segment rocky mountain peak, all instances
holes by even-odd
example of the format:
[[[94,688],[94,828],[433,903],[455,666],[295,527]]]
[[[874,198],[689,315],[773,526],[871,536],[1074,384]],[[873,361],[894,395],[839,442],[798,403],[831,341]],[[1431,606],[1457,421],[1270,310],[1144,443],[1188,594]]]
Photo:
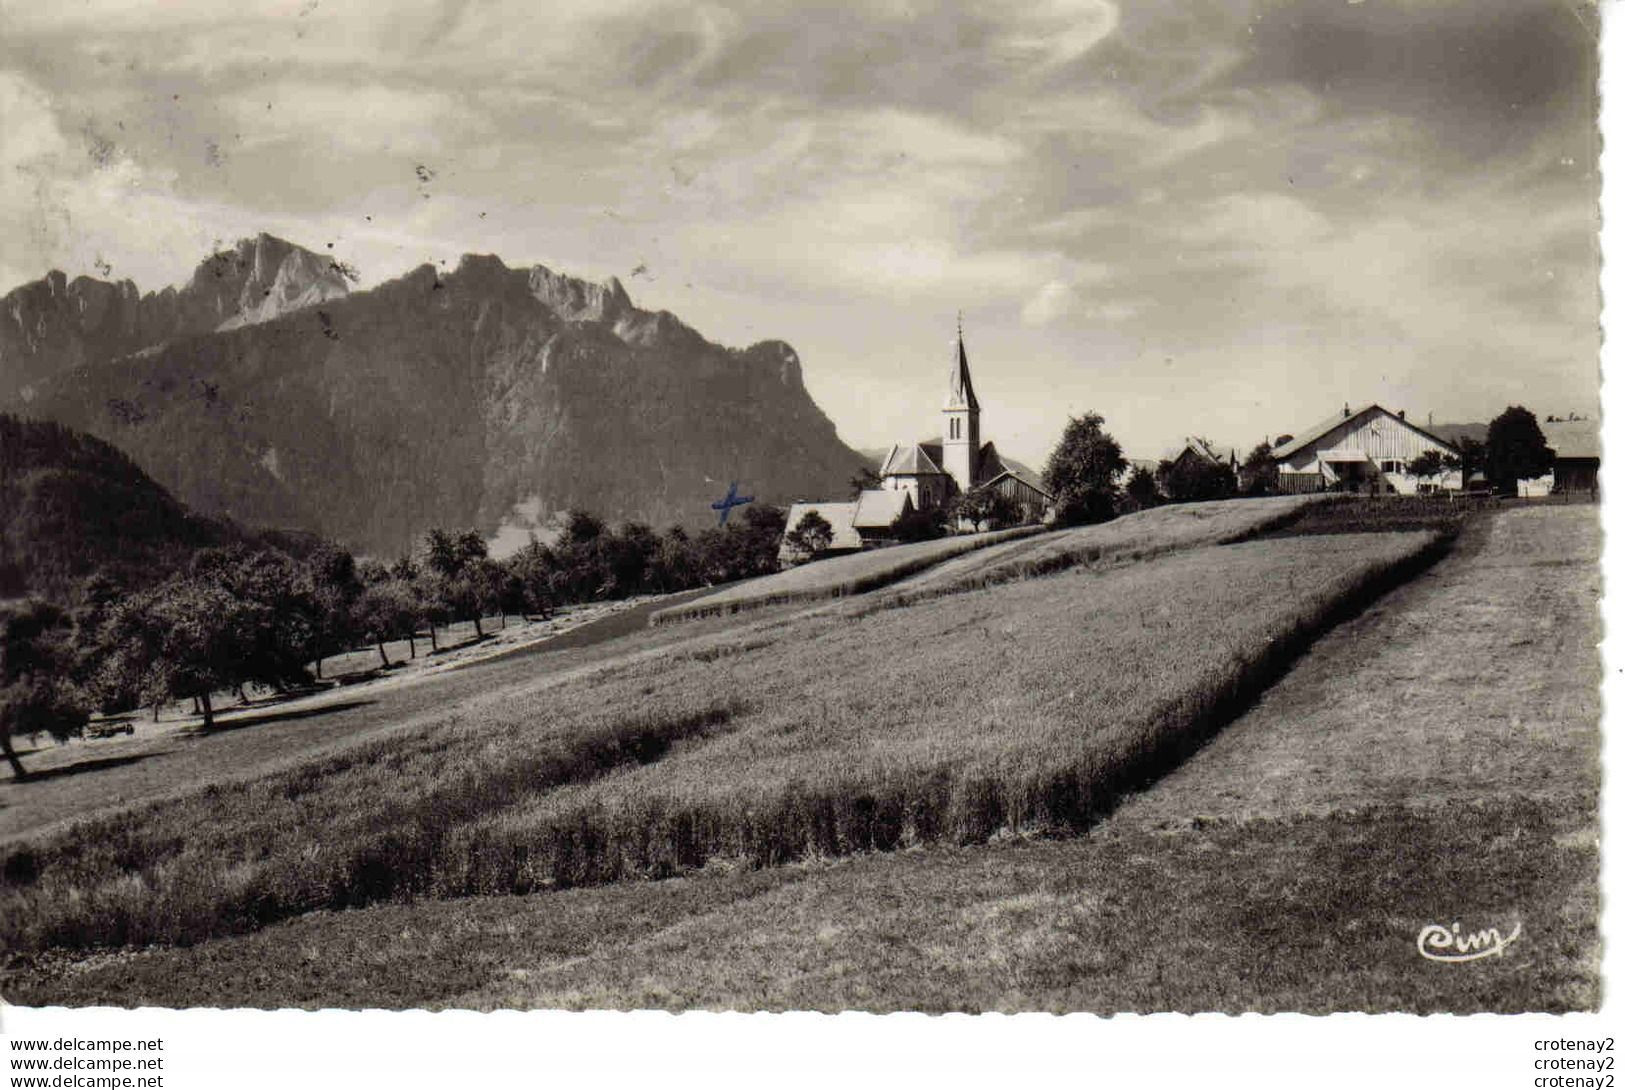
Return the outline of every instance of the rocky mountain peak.
[[[240,240],[233,250],[216,253],[199,265],[189,286],[206,316],[218,316],[215,329],[229,329],[265,322],[302,308],[349,295],[349,286],[337,263],[285,240],[263,233],[254,238]]]
[[[141,295],[130,280],[113,282],[80,275],[70,281],[61,270],[52,270],[41,279],[19,287],[0,299],[0,404],[31,401],[37,383],[56,374],[95,361],[133,354],[178,337],[263,323],[300,309],[349,295],[345,274],[335,261],[264,232],[204,259],[184,286]]]
[[[635,309],[623,285],[614,277],[600,284],[556,273],[539,263],[531,269],[529,283],[532,294],[561,317],[570,321],[589,321],[613,324],[624,314]]]

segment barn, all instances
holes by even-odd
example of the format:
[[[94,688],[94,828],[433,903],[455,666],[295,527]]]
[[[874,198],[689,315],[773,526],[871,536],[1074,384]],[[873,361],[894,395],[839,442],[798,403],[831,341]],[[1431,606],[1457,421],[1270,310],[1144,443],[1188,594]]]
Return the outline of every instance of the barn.
[[[1588,420],[1548,421],[1541,425],[1547,444],[1555,453],[1551,492],[1564,494],[1597,497],[1601,451],[1600,433],[1595,422]]]
[[[1394,412],[1374,403],[1352,410],[1346,405],[1342,411],[1281,445],[1272,452],[1283,492],[1349,491],[1412,494],[1437,488],[1460,489],[1460,471],[1445,474],[1439,479],[1422,479],[1409,474],[1405,466],[1429,449],[1444,455],[1459,456],[1455,445],[1406,419],[1405,411]]]

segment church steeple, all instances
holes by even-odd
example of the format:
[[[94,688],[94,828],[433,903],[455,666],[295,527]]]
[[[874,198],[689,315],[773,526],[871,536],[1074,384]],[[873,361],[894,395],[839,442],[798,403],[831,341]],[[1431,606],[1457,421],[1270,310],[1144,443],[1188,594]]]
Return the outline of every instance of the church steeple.
[[[950,390],[943,409],[945,420],[943,439],[943,469],[953,478],[961,493],[976,486],[976,469],[980,449],[979,426],[979,404],[973,388],[964,342],[961,316],[958,326],[955,353],[950,379]]]
[[[972,385],[968,361],[964,346],[962,320],[962,315],[959,320],[957,332],[957,350],[951,374],[949,395],[944,407],[944,411],[968,409],[973,412],[979,412],[979,405]]]

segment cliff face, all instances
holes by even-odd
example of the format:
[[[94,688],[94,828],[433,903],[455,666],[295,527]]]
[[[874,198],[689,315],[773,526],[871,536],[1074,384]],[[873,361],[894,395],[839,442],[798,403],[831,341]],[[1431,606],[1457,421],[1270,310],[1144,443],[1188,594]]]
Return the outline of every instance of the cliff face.
[[[403,551],[430,526],[474,526],[489,534],[520,504],[541,517],[578,505],[609,519],[705,526],[730,480],[764,503],[840,494],[863,459],[844,445],[803,387],[799,360],[789,345],[770,340],[740,351],[712,344],[669,313],[638,310],[618,281],[595,285],[538,268],[510,269],[496,258],[468,256],[448,275],[427,266],[366,292],[333,295],[265,319],[252,301],[309,299],[309,285],[289,294],[276,287],[288,260],[226,270],[215,292],[190,283],[191,314],[225,315],[207,331],[178,336],[132,355],[96,359],[88,341],[79,364],[38,383],[25,412],[81,428],[126,450],[158,481],[200,512],[231,516],[247,524],[295,526],[382,556]]]
[[[344,276],[332,262],[283,240],[264,234],[206,258],[186,285],[140,296],[132,281],[107,282],[81,276],[70,281],[57,270],[0,298],[0,405],[30,402],[40,382],[71,368],[110,359],[186,335],[256,323],[349,293]]]

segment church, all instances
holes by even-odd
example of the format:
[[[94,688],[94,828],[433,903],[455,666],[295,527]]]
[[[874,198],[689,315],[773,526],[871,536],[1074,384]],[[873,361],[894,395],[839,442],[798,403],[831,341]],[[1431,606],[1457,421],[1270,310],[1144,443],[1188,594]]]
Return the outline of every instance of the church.
[[[894,444],[881,465],[879,487],[862,491],[852,502],[797,503],[791,506],[785,527],[788,535],[808,513],[816,513],[832,526],[832,538],[828,552],[848,551],[890,543],[892,523],[909,512],[936,510],[971,489],[985,489],[1011,500],[1030,521],[1038,521],[1053,504],[1053,497],[1028,468],[1000,455],[991,441],[982,443],[980,423],[981,407],[974,389],[961,326],[950,371],[948,394],[942,409],[941,439]],[[780,560],[797,560],[794,548],[781,544]]]

